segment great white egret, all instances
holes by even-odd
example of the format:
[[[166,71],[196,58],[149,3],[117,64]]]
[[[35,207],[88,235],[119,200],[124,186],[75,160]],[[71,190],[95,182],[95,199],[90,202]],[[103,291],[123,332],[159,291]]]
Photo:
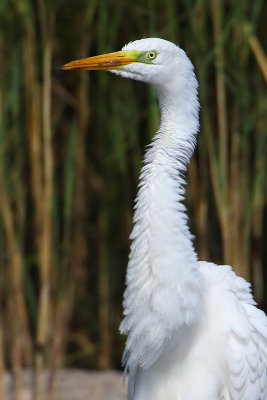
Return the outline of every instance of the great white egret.
[[[134,226],[131,236],[132,241],[127,274],[127,286],[124,299],[124,318],[120,328],[121,332],[128,335],[123,360],[129,373],[128,400],[267,400],[267,318],[263,311],[257,309],[251,293],[250,284],[235,274],[229,266],[218,266],[211,263],[198,261],[187,222],[186,208],[183,204],[184,194],[184,174],[195,146],[199,125],[198,85],[192,64],[182,49],[174,44],[158,38],[149,38],[128,43],[121,51],[74,61],[62,66],[63,70],[109,70],[121,76],[152,84],[157,92],[161,114],[160,127],[151,145],[147,150],[141,174],[134,216]]]

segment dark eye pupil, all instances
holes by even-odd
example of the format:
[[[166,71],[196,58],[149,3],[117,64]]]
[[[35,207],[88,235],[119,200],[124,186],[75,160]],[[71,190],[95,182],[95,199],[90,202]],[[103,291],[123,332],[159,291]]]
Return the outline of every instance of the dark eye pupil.
[[[154,58],[154,53],[152,51],[150,54],[151,59],[153,56]]]

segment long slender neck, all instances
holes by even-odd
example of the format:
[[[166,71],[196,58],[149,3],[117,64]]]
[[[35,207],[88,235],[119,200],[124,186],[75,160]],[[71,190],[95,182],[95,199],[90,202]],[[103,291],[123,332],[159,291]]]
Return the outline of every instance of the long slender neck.
[[[127,285],[124,304],[126,315],[121,326],[121,331],[128,334],[125,359],[128,364],[142,364],[145,368],[152,364],[158,357],[167,338],[172,336],[175,331],[182,325],[195,323],[198,314],[197,307],[201,302],[201,281],[198,275],[197,258],[192,245],[192,238],[187,223],[186,209],[182,202],[184,198],[184,181],[182,176],[193,152],[198,126],[198,111],[197,88],[192,92],[188,94],[188,99],[183,95],[183,101],[177,96],[177,89],[173,86],[171,92],[165,92],[161,89],[157,89],[160,103],[161,115],[161,122],[159,130],[145,156],[145,164],[142,170],[134,217],[134,228],[131,236],[132,242],[127,274]]]
[[[192,237],[187,224],[186,209],[182,202],[184,198],[184,182],[183,175],[186,170],[195,146],[199,123],[199,105],[197,95],[197,88],[190,83],[188,87],[189,93],[178,97],[179,88],[172,87],[171,91],[164,92],[161,88],[157,89],[161,113],[161,121],[159,129],[151,147],[146,154],[145,161],[146,165],[141,176],[141,184],[144,189],[140,189],[137,201],[137,208],[141,209],[146,202],[150,204],[150,219],[149,223],[151,236],[150,243],[151,247],[155,246],[161,255],[162,266],[167,262],[172,263],[176,271],[180,268],[185,268],[185,264],[194,266],[196,262],[196,255],[193,248]],[[158,225],[155,230],[154,223]]]

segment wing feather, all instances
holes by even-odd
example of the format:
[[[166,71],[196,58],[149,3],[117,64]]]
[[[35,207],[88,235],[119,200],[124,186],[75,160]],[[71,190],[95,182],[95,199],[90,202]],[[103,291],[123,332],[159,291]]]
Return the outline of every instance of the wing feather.
[[[232,282],[227,284],[228,288],[236,298],[235,305],[236,308],[233,317],[229,341],[229,351],[227,354],[226,366],[228,378],[221,395],[221,399],[240,400],[267,400],[267,318],[264,312],[255,307],[255,303],[252,297],[250,288],[244,280],[233,274],[231,277]]]

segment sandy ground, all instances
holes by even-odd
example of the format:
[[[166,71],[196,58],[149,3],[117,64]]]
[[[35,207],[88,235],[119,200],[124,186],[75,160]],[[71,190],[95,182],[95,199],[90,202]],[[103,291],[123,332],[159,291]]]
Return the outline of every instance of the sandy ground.
[[[99,372],[79,370],[64,370],[58,373],[56,397],[52,400],[126,400],[127,385],[123,386],[123,375],[119,372],[113,371]],[[32,391],[32,383],[33,377],[31,371],[25,371],[24,376],[24,385],[22,393],[22,400],[35,400]],[[13,400],[13,388],[12,377],[10,374],[6,374],[5,378],[6,386],[7,400]],[[50,400],[51,396],[44,395],[42,400]],[[47,381],[47,374],[44,377],[44,382]]]

